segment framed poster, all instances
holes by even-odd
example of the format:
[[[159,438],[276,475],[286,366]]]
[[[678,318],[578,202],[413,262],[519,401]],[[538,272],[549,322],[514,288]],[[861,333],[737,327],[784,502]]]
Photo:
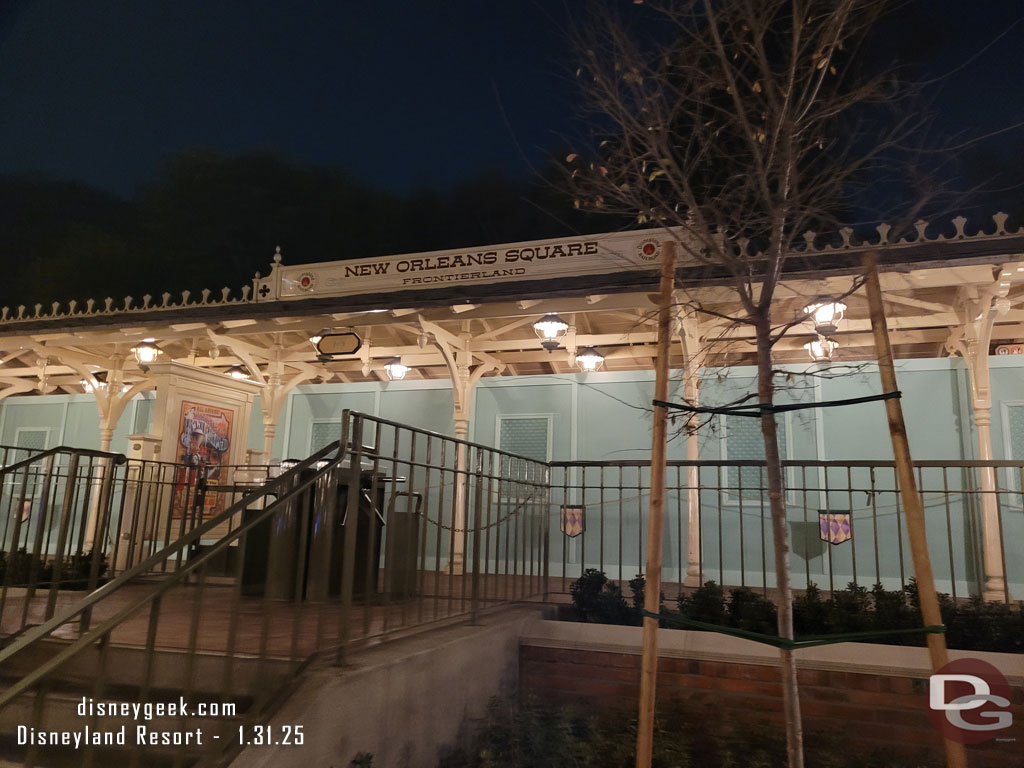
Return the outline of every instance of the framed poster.
[[[185,400],[181,404],[176,435],[174,464],[178,465],[175,489],[174,517],[190,516],[194,507],[198,513],[196,522],[212,517],[221,511],[222,501],[217,492],[206,492],[201,511],[196,506],[197,487],[203,478],[210,484],[216,484],[220,476],[222,466],[229,462],[231,438],[236,413],[234,409],[221,406],[216,406]]]

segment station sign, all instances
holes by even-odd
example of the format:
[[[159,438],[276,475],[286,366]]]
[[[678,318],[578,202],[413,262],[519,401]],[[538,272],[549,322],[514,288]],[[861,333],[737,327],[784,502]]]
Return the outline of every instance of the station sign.
[[[257,301],[381,293],[471,284],[488,284],[533,280],[562,280],[582,276],[658,270],[666,233],[660,229],[604,235],[522,242],[491,246],[290,266],[275,264],[272,274],[255,285]]]

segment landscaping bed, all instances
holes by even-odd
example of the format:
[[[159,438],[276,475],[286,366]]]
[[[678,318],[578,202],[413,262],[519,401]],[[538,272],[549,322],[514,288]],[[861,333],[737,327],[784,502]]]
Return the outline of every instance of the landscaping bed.
[[[910,630],[922,626],[916,581],[912,578],[905,589],[887,591],[878,583],[871,590],[852,584],[826,597],[813,582],[803,594],[794,599],[794,632],[797,638],[895,630]],[[948,648],[1005,653],[1024,653],[1024,604],[986,602],[976,596],[964,601],[955,601],[947,594],[939,594],[939,600]],[[683,628],[680,618],[737,630],[777,636],[777,608],[771,601],[748,587],[731,588],[727,597],[724,589],[711,580],[691,593],[677,596],[674,609],[667,608],[662,594],[661,627]],[[639,575],[628,582],[629,599],[621,587],[598,570],[589,569],[569,587],[572,600],[571,618],[577,621],[632,626],[641,625],[645,586],[644,576]],[[860,641],[900,645],[925,646],[926,634],[894,634]]]

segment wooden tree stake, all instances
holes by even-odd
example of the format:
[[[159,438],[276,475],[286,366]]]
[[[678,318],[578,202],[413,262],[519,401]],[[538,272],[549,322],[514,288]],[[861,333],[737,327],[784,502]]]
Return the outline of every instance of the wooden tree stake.
[[[645,572],[645,592],[644,611],[656,615],[660,610],[663,516],[665,491],[666,435],[667,408],[655,405],[653,418],[647,558]],[[636,758],[636,768],[650,768],[652,757],[658,647],[657,642],[658,619],[645,615],[643,619],[643,644]],[[670,240],[663,247],[659,297],[655,392],[654,398],[662,402],[668,399],[670,345],[672,334],[671,324],[676,255],[674,242]]]
[[[898,479],[911,549],[924,625],[940,625],[942,622],[927,545],[923,506],[918,492],[900,400],[892,397],[884,401],[887,415]],[[877,268],[877,252],[868,252],[863,257],[870,316],[883,392],[893,392],[898,390]],[[927,642],[933,673],[949,662],[944,634],[927,634]],[[963,745],[946,739],[945,746],[948,768],[967,768],[966,755]]]

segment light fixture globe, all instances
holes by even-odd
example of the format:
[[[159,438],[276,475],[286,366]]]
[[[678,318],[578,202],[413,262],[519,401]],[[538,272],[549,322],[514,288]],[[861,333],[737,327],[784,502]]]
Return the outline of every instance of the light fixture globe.
[[[591,372],[599,370],[603,365],[605,357],[598,352],[594,347],[588,346],[579,351],[575,358],[575,364],[582,372]]]
[[[541,340],[542,347],[550,352],[559,347],[559,341],[566,333],[569,327],[568,323],[554,313],[548,313],[535,322],[534,321],[533,327],[537,335]]]
[[[79,381],[85,393],[91,394],[97,391],[103,392],[108,388],[106,371],[97,371],[92,374],[92,378],[84,378]]]
[[[154,343],[155,339],[149,338],[144,340],[131,349],[138,364],[141,365],[147,365],[155,362],[159,355],[162,354],[162,350]]]
[[[828,362],[832,360],[833,354],[839,345],[835,340],[819,336],[819,338],[802,345],[813,362]]]
[[[847,308],[844,303],[832,301],[824,301],[808,305],[803,308],[803,312],[808,315],[809,319],[813,324],[815,330],[821,337],[829,337],[835,334]]]
[[[247,380],[252,378],[251,374],[247,367],[239,364],[236,364],[229,367],[225,373],[233,379],[238,380]]]
[[[309,337],[309,341],[317,352],[320,355],[319,345],[324,336],[332,333],[331,329],[324,328]]]
[[[394,357],[385,364],[384,368],[389,380],[400,380],[404,379],[410,368],[403,364],[400,357]]]

